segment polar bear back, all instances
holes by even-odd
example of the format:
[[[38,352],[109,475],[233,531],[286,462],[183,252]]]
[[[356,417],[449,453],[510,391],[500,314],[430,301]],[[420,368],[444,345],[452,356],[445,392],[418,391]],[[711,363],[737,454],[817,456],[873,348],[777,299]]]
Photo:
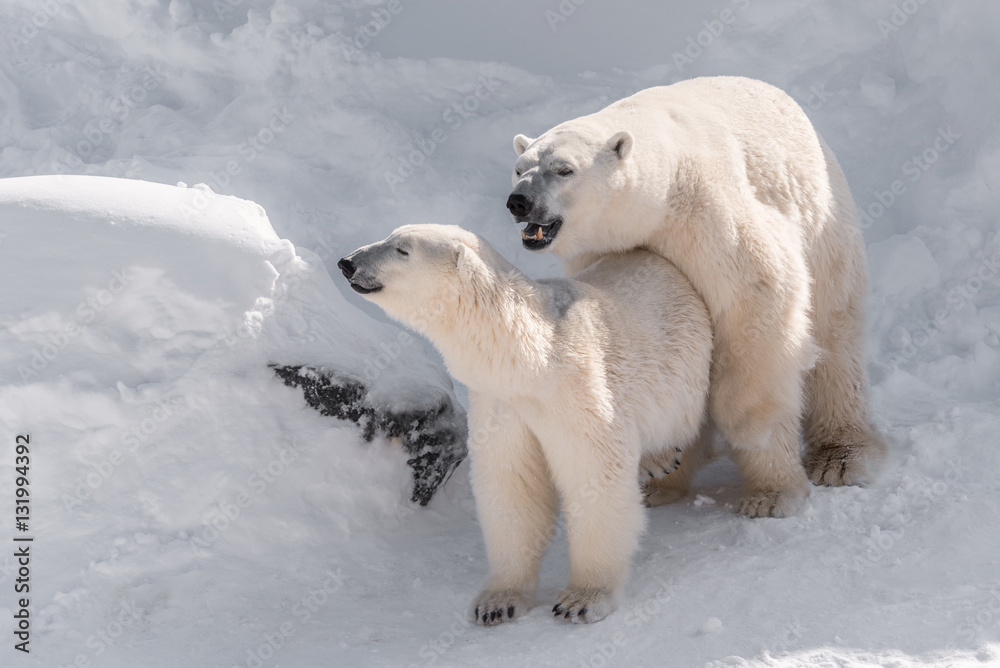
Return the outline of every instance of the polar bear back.
[[[779,208],[798,225],[788,231],[811,239],[823,228],[824,214],[836,199],[850,199],[849,188],[829,151],[800,106],[782,90],[764,82],[744,77],[700,77],[665,86],[648,88],[592,114],[564,122],[549,132],[569,131],[603,139],[625,129],[634,135],[634,164],[642,165],[644,186],[665,203],[673,185],[669,179],[687,164],[696,163],[715,188],[721,187]],[[622,211],[623,216],[635,213]]]
[[[679,446],[695,437],[703,420],[705,401],[708,393],[712,347],[712,331],[707,307],[687,279],[672,263],[649,251],[639,250],[604,257],[571,279],[579,289],[593,298],[601,312],[601,319],[606,329],[605,362],[609,385],[615,396],[615,403],[638,429],[644,452],[663,448],[663,434],[672,434]],[[572,327],[578,327],[569,313],[565,318]]]
[[[594,113],[564,122],[549,131],[569,130],[581,126],[605,130],[596,136],[603,138],[620,130],[628,130],[635,135],[635,150],[660,149],[667,142],[674,151],[708,154],[717,154],[720,147],[734,140],[741,145],[753,145],[756,159],[767,160],[774,152],[785,157],[791,148],[801,148],[820,158],[818,135],[800,106],[781,89],[761,81],[739,77],[704,77],[646,89],[618,101]]]

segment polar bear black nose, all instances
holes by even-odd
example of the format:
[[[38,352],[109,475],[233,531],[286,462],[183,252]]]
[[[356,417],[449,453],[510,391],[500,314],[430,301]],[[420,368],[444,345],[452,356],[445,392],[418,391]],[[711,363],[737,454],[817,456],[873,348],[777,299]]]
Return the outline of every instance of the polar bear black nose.
[[[521,194],[516,193],[510,195],[507,201],[506,205],[511,214],[519,218],[527,216],[531,211],[533,207],[533,202]]]
[[[354,275],[356,271],[356,267],[349,259],[345,257],[339,261],[337,266],[339,267],[346,278],[349,279]]]

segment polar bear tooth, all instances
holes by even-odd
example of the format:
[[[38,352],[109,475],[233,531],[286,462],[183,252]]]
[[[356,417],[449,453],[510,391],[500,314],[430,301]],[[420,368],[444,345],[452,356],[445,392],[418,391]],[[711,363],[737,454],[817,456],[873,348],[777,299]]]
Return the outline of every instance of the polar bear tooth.
[[[543,231],[541,227],[539,227],[536,233],[535,238],[537,240],[542,240],[543,238]]]

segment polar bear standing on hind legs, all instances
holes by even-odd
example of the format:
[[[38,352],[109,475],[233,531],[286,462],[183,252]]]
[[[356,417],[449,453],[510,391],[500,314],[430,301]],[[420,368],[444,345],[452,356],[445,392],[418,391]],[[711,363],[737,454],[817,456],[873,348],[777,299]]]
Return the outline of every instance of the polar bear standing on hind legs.
[[[417,225],[401,227],[385,240],[362,248],[338,262],[353,289],[384,309],[391,316],[427,335],[441,352],[452,375],[469,387],[471,477],[490,566],[490,578],[473,605],[476,622],[490,626],[522,615],[533,604],[541,558],[553,533],[561,496],[566,519],[570,557],[570,584],[559,596],[552,612],[575,623],[602,620],[615,606],[645,519],[637,476],[654,459],[669,470],[697,438],[705,417],[710,375],[712,334],[707,308],[684,276],[673,265],[651,252],[639,251],[603,257],[572,279],[532,280],[521,274],[478,236],[453,226]]]
[[[885,445],[868,421],[863,338],[867,278],[863,243],[854,204],[841,168],[800,107],[785,92],[762,82],[735,76],[695,79],[645,90],[596,112],[558,125],[534,140],[519,134],[513,139],[517,158],[507,207],[523,228],[522,243],[529,250],[549,249],[564,261],[567,274],[575,273],[605,254],[645,247],[670,260],[688,277],[709,307],[715,336],[710,413],[746,483],[739,512],[751,517],[793,514],[808,491],[808,484],[843,485],[864,483],[884,456]],[[800,455],[799,430],[804,417],[805,466]]]

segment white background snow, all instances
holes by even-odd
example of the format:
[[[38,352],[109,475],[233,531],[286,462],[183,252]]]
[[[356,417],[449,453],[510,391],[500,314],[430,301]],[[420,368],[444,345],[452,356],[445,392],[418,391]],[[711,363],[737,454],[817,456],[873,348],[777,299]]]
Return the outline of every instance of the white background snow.
[[[0,182],[0,664],[7,666],[764,666],[1000,666],[1000,93],[1000,5],[990,0],[724,0],[709,2],[362,0],[0,0],[0,177],[64,174],[142,179],[168,188],[80,179]],[[705,470],[689,499],[652,511],[621,610],[593,627],[570,627],[551,618],[551,602],[567,576],[565,536],[558,535],[544,563],[539,607],[515,623],[487,630],[468,625],[466,609],[487,571],[464,464],[426,509],[408,504],[408,470],[392,443],[364,444],[355,427],[320,416],[271,375],[268,361],[372,364],[399,333],[337,280],[336,259],[404,223],[444,222],[473,228],[533,276],[559,273],[554,257],[527,255],[505,210],[514,133],[534,134],[645,87],[705,74],[743,74],[776,83],[799,101],[840,158],[863,216],[871,272],[870,355],[874,412],[892,451],[879,482],[870,488],[814,489],[800,516],[751,522],[733,515],[740,482],[726,461]],[[14,651],[14,438],[24,432],[32,438],[31,654]],[[448,392],[448,380],[422,343],[401,346],[383,380]],[[48,344],[58,353],[34,370],[34,353]],[[113,273],[133,268],[122,291]]]

